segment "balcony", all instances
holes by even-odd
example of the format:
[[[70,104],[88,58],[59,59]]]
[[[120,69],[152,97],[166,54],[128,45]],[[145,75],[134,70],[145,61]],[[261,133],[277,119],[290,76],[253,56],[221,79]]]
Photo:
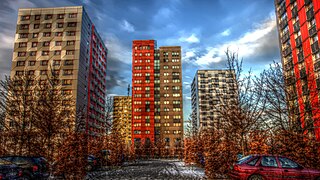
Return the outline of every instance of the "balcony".
[[[287,71],[293,68],[293,62],[292,61],[288,61],[290,62],[286,63],[284,67],[286,71]]]
[[[309,5],[312,1],[313,0],[305,0],[305,5]]]
[[[284,0],[277,0],[277,2],[276,0],[277,4],[281,4]]]
[[[280,17],[281,16],[286,12],[286,10],[285,6],[281,6],[278,11]]]
[[[309,30],[309,36],[313,36],[316,32],[317,34],[317,30],[315,25],[313,25]]]
[[[317,40],[316,42],[314,42],[311,46],[312,52],[314,55],[317,51],[318,53],[319,48],[319,44]]]
[[[295,82],[295,78],[293,77],[288,77],[290,78],[286,78],[286,84],[289,85],[296,83]]]
[[[300,25],[298,20],[294,25],[294,32],[298,32],[300,29]]]
[[[306,15],[307,13],[307,20],[311,20],[314,16],[314,13],[313,8],[311,8],[307,11]]]
[[[300,63],[304,61],[304,59],[303,52],[300,52],[297,54],[298,58],[298,62]]]
[[[315,63],[314,66],[314,71],[316,72],[320,70],[320,61],[319,61]]]
[[[287,47],[283,52],[284,57],[285,56],[288,56],[291,52],[291,48],[289,47]]]
[[[284,20],[280,22],[280,27],[281,29],[285,28],[288,24],[288,23],[287,19]]]
[[[288,32],[286,33],[281,37],[281,41],[282,43],[286,42],[289,38],[290,36]]]
[[[292,17],[296,17],[298,14],[297,6],[295,6],[292,10]]]
[[[300,36],[295,39],[296,45],[296,47],[298,47],[302,45],[302,43],[301,36]]]

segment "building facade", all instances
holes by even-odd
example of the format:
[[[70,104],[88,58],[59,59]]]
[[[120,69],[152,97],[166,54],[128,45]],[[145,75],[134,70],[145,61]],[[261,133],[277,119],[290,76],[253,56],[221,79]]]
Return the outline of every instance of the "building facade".
[[[19,9],[13,55],[11,72],[10,77],[25,75],[24,74],[32,75],[38,79],[47,78],[51,71],[57,75],[64,94],[72,95],[76,101],[75,109],[83,111],[87,118],[82,122],[86,126],[82,129],[94,137],[105,133],[105,118],[104,111],[105,107],[106,83],[107,50],[94,25],[82,6],[75,6],[76,7],[41,8]]]
[[[131,115],[132,111],[131,96],[114,96],[113,99],[113,119],[112,124],[113,122],[113,128],[117,128],[118,132],[120,132],[121,136],[127,145],[130,147],[131,143],[131,127],[132,125],[131,120],[132,122]]]
[[[165,142],[167,147],[173,147],[179,143],[180,143],[183,137],[183,114],[182,89],[181,56],[181,47],[177,46],[168,46],[157,48],[155,40],[138,40],[133,41],[132,54],[132,137],[132,142],[153,142],[161,140]]]
[[[290,114],[293,120],[299,124],[302,128],[315,129],[307,132],[314,136],[320,141],[320,112],[319,107],[320,71],[320,58],[319,43],[320,31],[319,33],[320,25],[320,1],[316,0],[276,0],[275,2],[279,37],[279,41],[281,52],[282,62],[287,92],[288,102],[290,109]]]
[[[195,76],[191,85],[191,96],[192,114],[193,116],[192,121],[192,125],[195,131],[201,130],[209,128],[219,128],[219,124],[223,118],[219,112],[219,108],[220,104],[229,102],[229,100],[233,100],[236,98],[235,81],[235,75],[234,71],[228,70],[198,70],[195,75]]]

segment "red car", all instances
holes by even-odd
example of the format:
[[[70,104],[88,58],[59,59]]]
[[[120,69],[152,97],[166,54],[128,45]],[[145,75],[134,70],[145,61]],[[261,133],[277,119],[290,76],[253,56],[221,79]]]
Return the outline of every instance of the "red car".
[[[318,170],[305,168],[287,157],[270,155],[249,155],[242,158],[237,161],[234,165],[230,167],[231,171],[230,170],[229,175],[232,179],[249,180],[267,180],[271,179],[273,180],[284,179],[288,179],[292,180],[299,179],[320,180],[320,171]]]

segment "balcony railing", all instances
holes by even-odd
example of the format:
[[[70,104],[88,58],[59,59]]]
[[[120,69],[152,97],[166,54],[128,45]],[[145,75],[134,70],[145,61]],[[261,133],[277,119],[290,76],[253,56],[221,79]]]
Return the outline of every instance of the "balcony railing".
[[[283,52],[284,56],[288,56],[291,52],[291,48],[289,47],[287,47]]]
[[[300,52],[296,55],[298,56],[298,60],[299,64],[301,62],[303,62],[304,58],[303,54],[304,53]]]
[[[312,52],[313,54],[317,52],[318,52],[319,48],[319,44],[317,40],[316,42],[314,42],[311,46]]]
[[[315,25],[313,25],[309,30],[309,36],[313,36],[317,31],[317,30]]]
[[[307,11],[306,15],[307,13],[307,20],[309,20],[313,18],[314,17],[314,13],[313,8],[311,8]]]
[[[283,43],[288,40],[290,36],[288,32],[284,34],[281,38],[282,43]]]
[[[298,20],[294,25],[294,32],[298,32],[300,29],[300,25]]]
[[[296,48],[297,47],[301,46],[302,42],[300,35],[299,38],[298,36],[295,40],[296,44]]]
[[[288,23],[287,19],[284,20],[280,22],[280,27],[281,29],[285,28],[288,24]]]
[[[279,9],[279,15],[282,16],[285,12],[286,11],[285,4],[283,7],[282,5]]]
[[[292,10],[292,17],[296,17],[298,15],[298,11],[296,5]]]

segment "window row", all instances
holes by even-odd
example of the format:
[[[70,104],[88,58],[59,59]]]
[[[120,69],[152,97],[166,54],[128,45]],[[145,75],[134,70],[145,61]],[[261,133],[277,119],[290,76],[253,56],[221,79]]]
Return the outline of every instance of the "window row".
[[[49,56],[50,54],[50,53],[54,55],[61,55],[61,50],[57,50],[53,51],[41,51],[41,55],[44,56]],[[21,52],[18,52],[17,55],[19,57],[25,57],[27,56],[27,52],[25,51]],[[73,55],[75,54],[75,50],[66,50],[65,53],[65,55]],[[28,54],[29,52],[29,56],[37,56],[37,53],[39,52],[35,51],[29,51]]]
[[[29,36],[29,34],[32,35],[32,38],[37,38],[39,37],[39,33],[19,33],[19,39],[26,38],[30,37]],[[76,31],[66,31],[65,34],[67,36],[74,36],[76,35]],[[43,37],[51,37],[52,33],[50,32],[43,32],[42,35],[43,33]],[[56,32],[54,33],[55,37],[61,37],[63,36],[63,32]]]
[[[54,18],[55,16],[57,20],[58,19],[64,19],[65,17],[72,18],[77,18],[77,13],[70,13],[66,14],[48,14],[40,15],[42,14],[32,15],[34,16],[34,20],[40,20],[42,16],[44,19],[45,20],[50,20]],[[31,15],[22,15],[21,17],[20,15],[20,20],[23,21],[31,20]]]

